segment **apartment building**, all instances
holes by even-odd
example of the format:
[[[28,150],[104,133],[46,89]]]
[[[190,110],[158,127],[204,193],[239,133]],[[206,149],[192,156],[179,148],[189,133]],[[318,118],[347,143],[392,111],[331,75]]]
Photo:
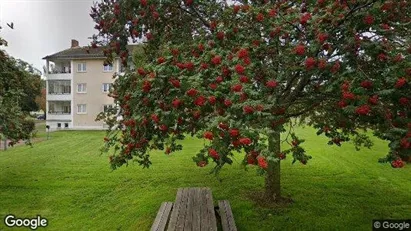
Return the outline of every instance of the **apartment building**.
[[[112,106],[114,102],[112,98],[108,96],[109,91],[114,80],[112,75],[123,72],[119,59],[115,60],[112,65],[104,65],[105,58],[102,47],[94,48],[87,50],[86,47],[80,47],[78,41],[72,39],[70,48],[45,57],[46,63],[47,96],[46,97],[46,123],[50,126],[50,130],[69,129],[105,129],[105,124],[101,121],[95,121],[98,114],[103,111]],[[133,50],[133,45],[128,48]]]

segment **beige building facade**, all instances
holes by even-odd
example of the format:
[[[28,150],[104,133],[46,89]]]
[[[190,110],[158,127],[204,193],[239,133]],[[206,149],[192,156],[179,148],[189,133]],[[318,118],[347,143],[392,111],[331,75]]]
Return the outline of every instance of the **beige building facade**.
[[[102,121],[95,121],[98,114],[110,107],[114,106],[114,99],[108,96],[109,91],[114,80],[115,74],[121,74],[120,62],[117,58],[112,65],[104,65],[105,56],[104,58],[103,48],[90,48],[80,47],[76,40],[72,40],[71,46],[69,49],[44,57],[46,64],[47,95],[46,100],[46,123],[50,126],[50,130],[71,129],[79,130],[83,129],[90,130],[98,130],[107,128]]]

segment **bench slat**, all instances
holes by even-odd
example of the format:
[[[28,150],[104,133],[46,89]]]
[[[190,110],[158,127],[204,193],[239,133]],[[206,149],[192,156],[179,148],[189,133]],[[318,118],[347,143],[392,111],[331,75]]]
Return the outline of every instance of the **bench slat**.
[[[220,212],[221,220],[223,231],[237,231],[235,223],[233,214],[229,202],[226,200],[221,200],[223,201],[218,201],[219,210]]]
[[[193,215],[192,230],[195,231],[200,229],[200,223],[201,215],[200,211],[201,203],[199,203],[201,200],[201,192],[200,188],[194,188],[194,192],[193,199],[195,201],[193,209]]]
[[[166,228],[167,222],[170,216],[173,205],[173,203],[171,202],[163,202],[161,205],[154,222],[151,228],[151,231],[164,231]]]
[[[203,224],[204,226],[204,230],[218,231],[217,230],[217,221],[215,216],[214,207],[213,196],[211,193],[211,192],[210,188],[204,188],[203,191],[203,197],[205,209],[205,218],[206,216],[205,222],[201,224],[201,230],[203,230]]]
[[[170,222],[168,228],[169,231],[173,231],[176,230],[176,226],[179,213],[183,195],[183,189],[179,188],[181,189],[178,189],[176,199],[174,206],[173,211],[171,215]]]
[[[195,190],[194,188],[190,188],[187,192],[187,207],[185,219],[184,224],[184,231],[192,231],[193,215],[194,209],[193,207],[195,203]]]
[[[190,190],[186,188],[185,187],[182,191],[182,197],[180,205],[179,213],[177,217],[177,221],[175,230],[178,231],[183,231],[184,229],[185,221],[187,218],[188,212],[187,214],[188,208],[189,192]]]
[[[208,223],[207,204],[205,199],[204,201],[205,196],[205,192],[204,188],[201,188],[199,194],[200,194],[200,198],[199,202],[200,206],[200,214],[201,218],[200,225],[200,229],[201,231],[205,231],[208,230]]]

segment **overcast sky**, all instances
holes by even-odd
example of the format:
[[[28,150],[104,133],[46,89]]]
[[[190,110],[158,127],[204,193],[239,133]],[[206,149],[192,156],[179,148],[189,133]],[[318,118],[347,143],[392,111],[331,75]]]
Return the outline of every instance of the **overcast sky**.
[[[5,49],[11,56],[21,59],[33,65],[42,72],[46,61],[41,59],[46,56],[71,47],[71,39],[79,40],[80,46],[88,45],[91,40],[87,39],[97,32],[94,28],[94,23],[89,15],[93,0],[0,0],[0,25],[3,29],[0,32],[0,36],[8,41],[8,45]],[[6,23],[14,22],[14,29],[11,30]]]

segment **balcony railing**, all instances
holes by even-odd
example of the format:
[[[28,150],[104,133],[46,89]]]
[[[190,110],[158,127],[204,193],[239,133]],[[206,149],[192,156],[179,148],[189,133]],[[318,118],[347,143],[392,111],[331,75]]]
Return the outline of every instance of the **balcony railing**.
[[[48,92],[49,95],[69,95],[72,93],[70,92]]]
[[[48,72],[50,73],[48,74],[70,74],[71,72],[71,70],[66,70],[68,71],[64,70],[53,70]]]
[[[49,111],[48,114],[55,115],[70,115],[71,113],[72,112],[62,111]]]

